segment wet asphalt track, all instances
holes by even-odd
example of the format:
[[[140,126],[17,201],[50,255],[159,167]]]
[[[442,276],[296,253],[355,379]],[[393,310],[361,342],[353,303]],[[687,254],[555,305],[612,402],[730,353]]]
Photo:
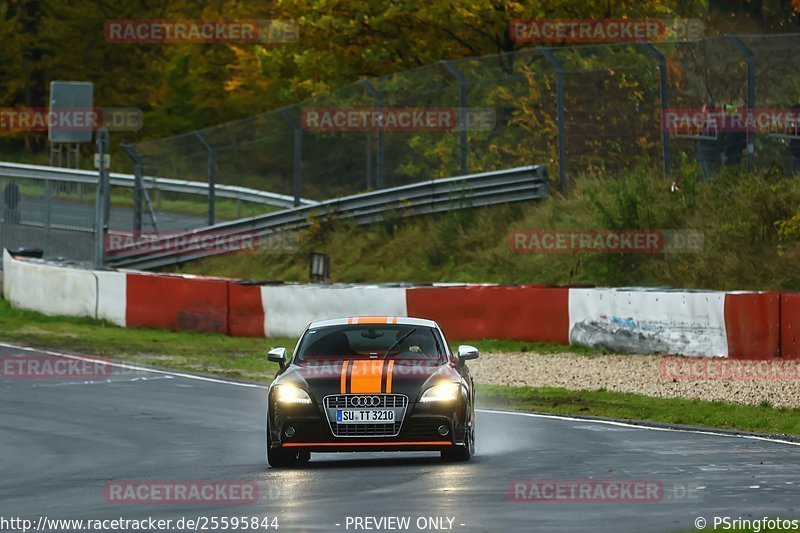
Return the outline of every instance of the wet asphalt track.
[[[206,516],[277,516],[281,531],[345,531],[347,516],[411,516],[411,531],[418,531],[415,522],[419,517],[453,517],[453,531],[691,531],[696,517],[794,517],[800,515],[800,448],[786,444],[717,435],[655,430],[575,420],[564,420],[482,411],[478,417],[478,455],[469,463],[443,464],[435,454],[317,454],[303,469],[273,470],[266,467],[264,448],[264,389],[182,377],[172,374],[115,368],[109,380],[44,380],[0,378],[0,516],[65,518],[172,518]],[[242,505],[110,505],[104,501],[103,487],[108,480],[195,480],[199,479],[246,480],[259,483],[259,503]],[[516,480],[571,480],[586,479],[655,480],[665,487],[664,501],[639,503],[517,503],[509,498],[509,484]],[[0,360],[31,352],[0,346]]]

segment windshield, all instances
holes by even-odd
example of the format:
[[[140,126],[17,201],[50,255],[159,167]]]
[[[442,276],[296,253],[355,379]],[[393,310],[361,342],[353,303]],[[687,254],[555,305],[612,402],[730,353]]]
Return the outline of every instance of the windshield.
[[[437,331],[430,327],[410,325],[340,325],[309,329],[303,337],[294,360],[295,364],[311,360],[349,358],[388,358],[400,361],[407,360],[442,363],[446,361],[446,355]]]

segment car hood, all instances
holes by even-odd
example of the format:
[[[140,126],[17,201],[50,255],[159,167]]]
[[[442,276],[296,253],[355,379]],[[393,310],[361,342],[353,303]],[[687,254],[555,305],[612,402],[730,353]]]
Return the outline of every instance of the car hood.
[[[442,381],[459,381],[460,377],[453,363],[435,364],[419,361],[346,359],[342,360],[293,364],[274,382],[282,384],[290,383],[309,391],[316,402],[320,403],[325,396],[335,394],[369,394],[392,393],[403,394],[409,397],[409,401],[415,402],[422,390]]]

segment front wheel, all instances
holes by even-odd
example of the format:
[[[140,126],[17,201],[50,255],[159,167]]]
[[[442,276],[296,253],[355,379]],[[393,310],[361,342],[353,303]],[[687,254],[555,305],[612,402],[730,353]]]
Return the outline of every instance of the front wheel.
[[[441,457],[444,461],[451,462],[464,462],[470,460],[475,451],[475,429],[473,424],[468,434],[466,441],[463,445],[457,445],[441,451]]]

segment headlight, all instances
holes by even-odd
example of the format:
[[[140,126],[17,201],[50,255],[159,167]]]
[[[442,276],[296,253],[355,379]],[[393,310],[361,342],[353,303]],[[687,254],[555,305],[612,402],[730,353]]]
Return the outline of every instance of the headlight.
[[[455,383],[446,383],[434,386],[426,390],[423,394],[420,400],[421,403],[436,402],[448,402],[456,400],[459,394],[459,384]]]
[[[310,397],[307,392],[293,385],[277,385],[275,388],[276,399],[278,403],[301,404],[311,404],[312,402]]]

